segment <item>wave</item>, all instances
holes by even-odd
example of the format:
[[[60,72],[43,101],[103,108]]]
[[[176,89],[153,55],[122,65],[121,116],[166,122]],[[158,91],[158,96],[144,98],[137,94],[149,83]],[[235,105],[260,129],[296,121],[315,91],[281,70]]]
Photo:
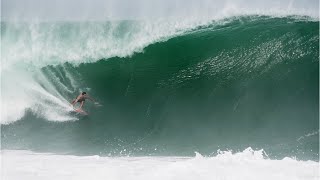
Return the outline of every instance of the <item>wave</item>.
[[[74,66],[85,63],[93,63],[99,60],[115,57],[129,57],[136,53],[143,52],[144,48],[151,44],[163,42],[171,38],[180,36],[186,33],[196,31],[197,28],[222,25],[236,20],[238,18],[232,18],[213,22],[208,20],[193,20],[180,22],[178,21],[169,22],[160,20],[155,22],[135,21],[95,22],[74,22],[34,23],[27,23],[1,22],[2,59],[1,66],[3,77],[2,81],[3,93],[2,100],[3,110],[1,123],[6,124],[22,118],[25,110],[36,106],[32,99],[36,99],[40,97],[31,97],[27,93],[34,94],[41,95],[48,101],[53,101],[64,108],[71,109],[66,107],[66,99],[60,94],[56,92],[46,92],[47,90],[39,86],[40,82],[35,82],[35,76],[42,76],[41,68],[52,65],[60,65],[64,63],[70,63]],[[63,118],[66,114],[59,117],[46,119],[75,119],[69,117]],[[298,19],[313,20],[308,17],[294,17]],[[42,78],[41,82],[49,85],[45,78]],[[253,15],[252,19],[259,19],[259,17]],[[60,108],[54,111],[57,112],[62,110]],[[75,77],[68,76],[71,80]],[[54,86],[51,91],[55,91]],[[35,93],[29,91],[39,91]],[[44,111],[49,111],[46,107]],[[56,99],[57,95],[60,98]]]
[[[1,124],[7,124],[2,127],[3,147],[11,149],[27,149],[45,151],[69,152],[81,154],[171,154],[188,155],[196,149],[205,154],[211,153],[211,149],[223,148],[240,149],[249,144],[270,150],[272,157],[284,157],[290,155],[308,159],[317,159],[318,137],[312,136],[297,142],[298,138],[307,133],[318,131],[319,40],[318,33],[319,22],[306,17],[241,16],[217,21],[193,22],[153,22],[131,21],[105,22],[63,22],[32,24],[24,23],[14,24],[2,22],[2,58],[2,111]],[[80,91],[86,91],[100,102],[104,106],[96,107],[88,102],[84,107],[90,113],[89,117],[80,117],[73,114],[69,103]],[[41,129],[35,132],[34,127]],[[51,144],[45,144],[50,140]]]

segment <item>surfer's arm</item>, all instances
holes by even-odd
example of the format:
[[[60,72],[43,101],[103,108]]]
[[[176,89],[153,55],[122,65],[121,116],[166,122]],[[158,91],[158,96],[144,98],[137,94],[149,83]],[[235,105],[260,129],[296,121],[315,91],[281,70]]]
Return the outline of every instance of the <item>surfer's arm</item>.
[[[89,96],[86,96],[86,99],[88,99],[94,102],[96,102],[94,99]]]
[[[73,105],[77,102],[78,98],[74,99],[71,103]]]

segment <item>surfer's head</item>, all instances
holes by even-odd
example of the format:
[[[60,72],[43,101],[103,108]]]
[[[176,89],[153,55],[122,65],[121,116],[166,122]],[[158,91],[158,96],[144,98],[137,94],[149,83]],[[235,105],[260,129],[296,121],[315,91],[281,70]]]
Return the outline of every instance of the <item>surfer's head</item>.
[[[88,94],[86,92],[82,92],[82,95]]]

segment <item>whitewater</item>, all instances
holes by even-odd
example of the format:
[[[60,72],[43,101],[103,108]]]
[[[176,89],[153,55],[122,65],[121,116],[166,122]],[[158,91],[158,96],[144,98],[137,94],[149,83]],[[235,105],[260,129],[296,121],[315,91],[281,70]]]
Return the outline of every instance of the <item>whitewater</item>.
[[[2,163],[6,165],[2,169],[2,178],[5,179],[31,179],[35,180],[40,179],[88,179],[93,177],[98,180],[103,179],[169,179],[209,179],[215,179],[219,180],[228,179],[246,180],[263,179],[269,180],[270,179],[280,180],[285,179],[294,179],[314,180],[319,179],[319,163],[311,161],[300,162],[294,159],[288,158],[281,160],[272,160],[265,158],[265,154],[263,150],[257,151],[248,148],[242,152],[237,153],[225,152],[220,152],[216,157],[204,157],[197,153],[195,157],[111,157],[89,156],[81,157],[77,156],[34,153],[27,151],[2,151]]]

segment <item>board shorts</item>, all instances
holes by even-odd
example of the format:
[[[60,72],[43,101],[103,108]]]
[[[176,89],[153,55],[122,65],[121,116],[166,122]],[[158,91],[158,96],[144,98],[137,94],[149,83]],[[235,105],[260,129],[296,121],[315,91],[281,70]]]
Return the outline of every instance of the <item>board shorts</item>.
[[[80,102],[85,101],[85,99],[80,99],[76,102]]]

